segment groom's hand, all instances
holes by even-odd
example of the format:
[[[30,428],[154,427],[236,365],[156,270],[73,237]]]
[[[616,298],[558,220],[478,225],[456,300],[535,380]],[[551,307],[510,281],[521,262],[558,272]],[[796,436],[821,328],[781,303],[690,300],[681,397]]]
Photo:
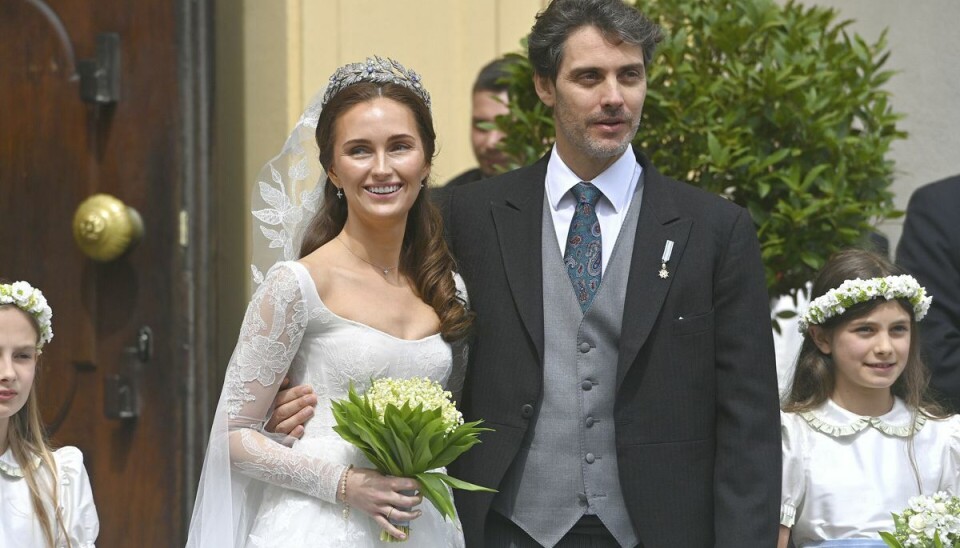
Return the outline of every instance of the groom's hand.
[[[292,388],[287,388],[290,383],[289,378],[285,378],[281,385],[281,389],[274,400],[274,411],[265,428],[268,432],[284,434],[299,439],[304,434],[304,424],[314,415],[314,408],[318,401],[311,385],[299,385]]]

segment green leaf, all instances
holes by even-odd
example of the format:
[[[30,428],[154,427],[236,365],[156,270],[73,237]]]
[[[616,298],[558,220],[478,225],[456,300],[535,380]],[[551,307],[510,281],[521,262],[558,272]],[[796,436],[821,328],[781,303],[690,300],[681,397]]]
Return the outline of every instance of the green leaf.
[[[806,265],[815,270],[820,268],[821,264],[821,258],[813,253],[808,251],[803,251],[801,254],[801,258]]]
[[[431,472],[431,474],[441,479],[441,480],[452,488],[470,491],[479,491],[497,493],[497,490],[477,485],[437,472]]]
[[[440,478],[438,478],[436,473],[430,472],[427,472],[414,475],[420,484],[421,490],[421,494],[431,502],[441,514],[453,521],[455,520],[457,515],[450,492]]]
[[[879,535],[890,548],[904,548],[902,544],[891,534],[888,532],[880,532]]]
[[[445,426],[441,417],[425,425],[420,431],[412,443],[414,467],[418,470],[428,470],[432,468],[430,465],[434,458],[433,447],[437,447],[442,451]]]
[[[477,422],[465,423],[446,436],[445,441],[445,446],[436,455],[429,466],[430,469],[440,468],[448,465],[460,455],[474,445],[479,442],[479,434],[484,431],[490,431],[490,429],[476,427],[481,421],[475,421]]]

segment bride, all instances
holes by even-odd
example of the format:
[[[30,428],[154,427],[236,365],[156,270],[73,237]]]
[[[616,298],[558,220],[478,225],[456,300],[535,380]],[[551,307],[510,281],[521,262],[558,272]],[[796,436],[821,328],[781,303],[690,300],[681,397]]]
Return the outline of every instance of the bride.
[[[263,277],[254,267],[255,278],[262,281],[247,310],[236,349],[229,364],[210,439],[187,545],[201,547],[375,546],[381,529],[400,540],[404,534],[390,522],[411,520],[410,546],[463,546],[459,523],[451,523],[418,495],[408,495],[419,487],[414,479],[381,476],[357,449],[337,436],[328,401],[345,398],[350,382],[363,391],[375,377],[428,377],[456,391],[462,383],[462,355],[451,346],[464,338],[471,321],[442,233],[439,214],[431,203],[426,186],[436,145],[428,96],[417,74],[390,60],[376,58],[342,67],[335,72],[320,103],[308,109],[295,132],[313,128],[325,177],[321,176],[322,200],[303,235],[298,260],[277,262]],[[300,441],[290,443],[264,431],[271,405],[285,375],[295,384],[311,385],[320,402]],[[299,207],[282,171],[270,166],[268,182],[260,181],[261,195],[273,208],[253,212],[262,221],[275,226],[295,222],[314,205],[308,192]],[[282,231],[261,227],[273,247],[293,248],[285,225]],[[310,160],[311,154],[292,135],[284,150]],[[287,176],[303,179],[304,160],[290,164]]]

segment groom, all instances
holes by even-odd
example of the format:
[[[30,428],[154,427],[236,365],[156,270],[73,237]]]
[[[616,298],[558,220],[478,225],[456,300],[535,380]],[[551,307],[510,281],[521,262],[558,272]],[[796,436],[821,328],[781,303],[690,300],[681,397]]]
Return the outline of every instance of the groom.
[[[718,197],[661,175],[642,153],[629,146],[638,129],[646,88],[646,69],[661,35],[658,27],[620,0],[555,0],[538,17],[528,41],[537,94],[553,112],[557,141],[551,153],[532,166],[450,191],[445,204],[446,230],[477,317],[462,405],[466,420],[483,419],[493,430],[451,467],[453,476],[499,490],[499,494],[456,492],[456,505],[469,546],[605,546],[763,548],[777,545],[780,499],[780,439],[776,373],[763,269],[753,223],[745,210]],[[294,389],[281,419],[316,399]],[[307,417],[308,407],[282,427],[283,432]]]
[[[641,152],[630,147],[639,125],[646,88],[646,70],[661,34],[657,26],[620,0],[554,0],[538,17],[528,41],[537,94],[553,112],[557,140],[550,154],[531,166],[451,191],[446,209],[446,230],[477,317],[462,405],[467,420],[482,419],[494,430],[452,466],[454,477],[499,489],[499,494],[456,492],[457,507],[469,546],[526,546],[775,547],[780,503],[780,440],[776,374],[764,277],[754,225],[746,211],[718,197],[660,175]]]

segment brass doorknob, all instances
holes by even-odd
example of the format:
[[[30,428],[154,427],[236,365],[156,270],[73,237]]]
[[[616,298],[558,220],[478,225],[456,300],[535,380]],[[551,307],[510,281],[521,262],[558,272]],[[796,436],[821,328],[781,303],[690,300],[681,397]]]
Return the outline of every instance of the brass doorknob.
[[[142,219],[138,212],[113,196],[106,194],[96,194],[87,199],[79,205],[74,216],[72,228],[75,240],[81,251],[91,259],[102,262],[111,261],[121,256],[140,240],[144,232]]]

